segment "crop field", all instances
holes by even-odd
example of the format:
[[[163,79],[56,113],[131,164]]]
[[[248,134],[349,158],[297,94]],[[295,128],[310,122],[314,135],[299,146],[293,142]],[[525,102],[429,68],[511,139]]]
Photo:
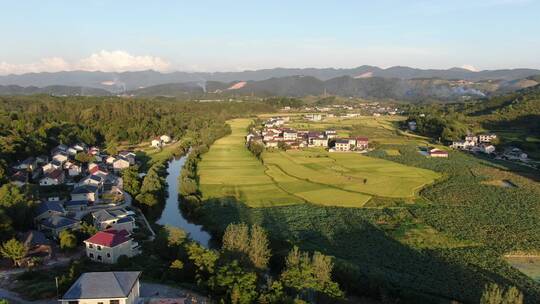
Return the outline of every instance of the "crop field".
[[[251,119],[239,119],[229,122],[233,133],[215,142],[208,153],[204,154],[199,166],[200,187],[206,199],[215,198],[231,197],[249,204],[254,207],[273,206],[295,204],[304,202],[299,198],[291,195],[278,187],[274,181],[265,173],[265,167],[244,146],[245,129]]]
[[[364,156],[356,153],[330,153],[322,149],[307,149],[303,151],[267,152],[263,153],[263,162],[255,158],[244,146],[244,138],[250,119],[238,119],[230,121],[232,134],[217,141],[203,157],[199,165],[200,188],[205,199],[220,198],[233,198],[246,204],[251,207],[266,207],[308,203],[330,206],[361,207],[374,196],[390,198],[400,198],[413,199],[421,188],[437,179],[440,175],[432,171],[399,164],[391,161]]]
[[[340,284],[364,286],[365,282],[346,275],[353,273],[397,286],[399,290],[416,291],[445,299],[452,298],[465,303],[478,303],[484,285],[491,282],[516,286],[526,294],[527,303],[539,303],[538,262],[510,261],[503,256],[510,251],[534,252],[540,248],[539,193],[538,182],[525,167],[517,172],[513,167],[452,150],[448,159],[426,158],[418,153],[418,146],[427,144],[423,138],[397,131],[392,121],[375,118],[355,118],[332,123],[333,128],[348,135],[352,133],[378,139],[375,150],[363,155],[356,153],[331,153],[314,148],[297,151],[268,151],[263,154],[263,163],[253,157],[243,146],[243,137],[248,120],[231,122],[234,134],[218,141],[200,163],[201,190],[206,198],[230,196],[246,204],[238,204],[234,201],[208,201],[202,208],[200,220],[212,230],[222,232],[229,222],[259,223],[278,244],[298,245],[304,250],[318,250],[335,257],[338,268],[345,267],[343,272],[337,271],[337,276],[344,276]],[[233,180],[249,180],[252,184],[237,187]],[[310,122],[313,129],[324,130],[326,126]],[[255,192],[262,185],[272,190]],[[502,181],[512,181],[513,187],[504,186]],[[276,245],[275,251],[286,250]],[[432,299],[418,302],[437,302]],[[226,146],[234,142],[236,147]]]
[[[333,187],[349,191],[382,197],[403,198],[412,198],[420,188],[434,181],[439,175],[432,171],[403,165],[389,161],[365,156],[354,153],[329,153],[323,150],[305,150],[307,151],[270,152],[264,154],[264,162],[278,167],[284,172],[292,177],[328,187]]]

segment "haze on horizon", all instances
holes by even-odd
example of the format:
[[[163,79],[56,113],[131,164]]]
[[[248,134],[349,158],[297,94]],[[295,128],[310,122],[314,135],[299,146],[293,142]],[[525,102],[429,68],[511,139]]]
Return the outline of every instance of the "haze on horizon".
[[[3,46],[0,50],[0,75],[77,70],[124,71],[153,70],[165,72],[176,71],[234,71],[281,67],[292,68],[321,67],[349,68],[364,65],[387,67],[400,65],[421,68],[441,68],[462,67],[472,70],[508,68],[540,68],[540,42],[537,31],[540,26],[540,0],[412,1],[406,2],[385,0],[376,2],[343,0],[332,3],[325,1],[272,1],[268,3],[241,0],[232,2],[216,1],[195,2],[191,1],[114,1],[100,1],[86,2],[60,1],[46,2],[34,0],[17,3],[5,3],[0,13],[0,30]]]

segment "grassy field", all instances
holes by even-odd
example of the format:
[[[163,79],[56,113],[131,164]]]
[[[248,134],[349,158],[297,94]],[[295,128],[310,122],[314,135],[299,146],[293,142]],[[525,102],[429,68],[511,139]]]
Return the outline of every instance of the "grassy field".
[[[392,198],[414,198],[419,189],[441,176],[433,171],[408,166],[385,160],[365,156],[355,153],[330,153],[322,149],[308,149],[301,151],[288,151],[264,152],[263,163],[255,158],[244,146],[244,138],[250,119],[237,119],[230,121],[232,134],[217,141],[203,157],[199,165],[200,187],[205,199],[220,198],[233,198],[253,207],[265,207],[296,204],[308,202],[328,206],[361,207],[374,196]]]

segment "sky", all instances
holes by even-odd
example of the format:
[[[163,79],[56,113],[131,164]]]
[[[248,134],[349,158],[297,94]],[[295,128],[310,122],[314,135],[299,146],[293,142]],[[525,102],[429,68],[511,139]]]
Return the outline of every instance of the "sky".
[[[373,65],[385,68],[396,65],[423,68],[440,68],[463,67],[473,70],[509,68],[540,68],[540,0],[463,0],[441,1],[437,0],[377,1],[347,0],[321,1],[317,0],[185,1],[99,1],[21,0],[3,2],[0,11],[0,74],[72,70],[131,71],[151,69],[164,72],[177,71],[234,71],[281,67],[293,68],[320,67],[349,68],[364,65]]]

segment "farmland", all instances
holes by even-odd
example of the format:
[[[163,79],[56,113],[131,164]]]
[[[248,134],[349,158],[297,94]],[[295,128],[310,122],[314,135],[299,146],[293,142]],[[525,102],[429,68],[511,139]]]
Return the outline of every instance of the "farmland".
[[[361,207],[373,197],[413,199],[421,188],[441,176],[433,171],[403,165],[393,162],[352,153],[329,153],[322,149],[307,149],[303,151],[288,151],[264,152],[263,162],[259,161],[245,148],[244,137],[250,119],[237,119],[230,122],[233,134],[217,141],[203,157],[199,167],[200,185],[201,191],[206,199],[217,198],[234,198],[252,207],[264,207],[295,204],[306,202],[316,204],[332,206]]]
[[[251,155],[242,145],[232,148],[231,143],[243,143],[246,121],[232,121],[233,135],[219,140],[202,159],[199,170],[201,191],[207,200],[202,208],[200,220],[211,230],[218,234],[231,222],[257,223],[268,229],[277,253],[295,244],[306,250],[318,250],[335,257],[340,284],[367,293],[371,292],[369,282],[376,282],[392,288],[403,297],[425,302],[438,302],[442,299],[457,299],[463,302],[477,303],[485,283],[492,282],[514,285],[525,292],[528,304],[540,299],[540,285],[507,262],[503,255],[513,251],[527,252],[540,249],[538,183],[528,177],[530,173],[452,150],[448,159],[427,158],[418,153],[418,146],[427,144],[426,139],[393,129],[393,119],[359,118],[311,124],[314,129],[334,128],[344,135],[366,136],[375,141],[376,149],[365,156],[352,153],[328,153],[318,150],[264,152],[264,164]],[[265,198],[269,192],[249,193],[249,185],[235,185],[236,181],[261,182],[272,189],[272,195]],[[253,175],[243,178],[234,173],[242,164],[249,166]],[[499,180],[511,181],[517,187],[502,187],[494,184]],[[305,122],[292,121],[299,129]],[[324,200],[327,196],[336,198],[331,203]],[[363,203],[360,195],[369,196]],[[225,197],[229,200],[210,200]]]

